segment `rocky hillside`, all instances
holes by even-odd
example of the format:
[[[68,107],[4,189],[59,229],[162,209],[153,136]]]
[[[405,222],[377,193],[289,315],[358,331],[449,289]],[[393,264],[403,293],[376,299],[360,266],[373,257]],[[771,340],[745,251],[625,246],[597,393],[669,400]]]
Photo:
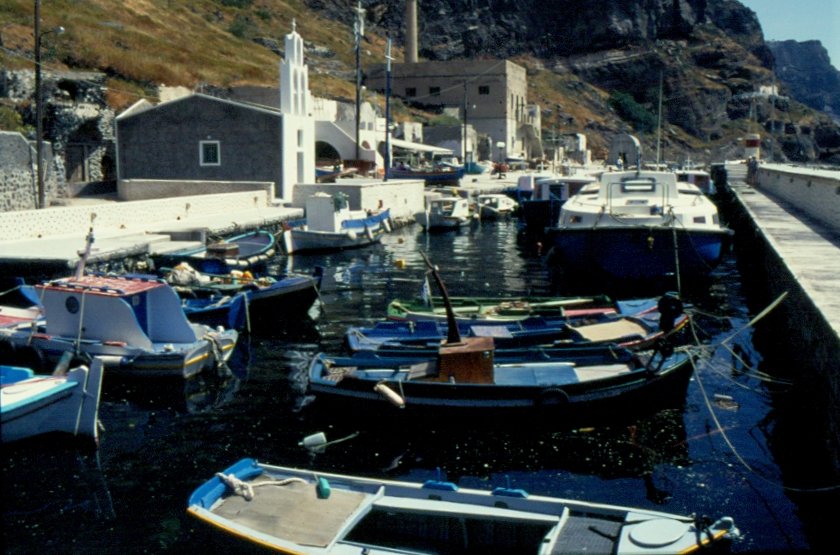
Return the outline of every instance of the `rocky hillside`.
[[[840,121],[840,72],[832,65],[826,50],[819,41],[801,41],[788,40],[767,42],[775,60],[775,74],[786,87],[794,98],[815,109],[832,113],[837,121]]]
[[[542,105],[545,134],[584,132],[599,157],[615,133],[633,132],[642,138],[648,157],[655,147],[660,78],[662,82],[663,150],[667,159],[721,160],[739,155],[738,140],[744,133],[764,129],[765,149],[774,148],[776,158],[830,161],[840,158],[840,129],[830,118],[793,100],[777,99],[760,87],[773,85],[773,55],[765,42],[755,14],[734,0],[419,0],[420,54],[422,58],[455,60],[482,57],[509,57],[529,68],[529,100]],[[84,3],[60,1],[43,3],[43,29],[65,26],[66,33],[45,35],[44,61],[47,69],[97,70],[104,73],[108,105],[117,112],[140,98],[154,98],[159,83],[220,91],[238,84],[275,85],[283,38],[294,20],[306,43],[314,94],[352,99],[354,65],[352,27],[354,0],[88,0]],[[32,0],[4,0],[0,8],[0,66],[11,69],[32,67]],[[404,38],[404,0],[365,0],[366,35],[362,53],[362,67],[383,62],[386,36],[394,37],[399,59]],[[0,127],[31,129],[32,117],[27,101],[0,99]],[[428,116],[396,103],[398,118]],[[776,137],[769,141],[769,130],[776,129]]]

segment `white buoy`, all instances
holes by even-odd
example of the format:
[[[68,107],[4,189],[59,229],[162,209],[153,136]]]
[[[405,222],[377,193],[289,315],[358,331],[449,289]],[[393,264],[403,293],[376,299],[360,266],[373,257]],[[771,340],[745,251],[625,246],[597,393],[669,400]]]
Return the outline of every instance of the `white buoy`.
[[[383,383],[379,383],[375,385],[374,390],[379,394],[386,400],[395,406],[399,408],[405,408],[405,400],[398,394]]]
[[[323,432],[320,432],[307,436],[298,444],[309,449],[313,449],[324,446],[327,442],[326,436]]]

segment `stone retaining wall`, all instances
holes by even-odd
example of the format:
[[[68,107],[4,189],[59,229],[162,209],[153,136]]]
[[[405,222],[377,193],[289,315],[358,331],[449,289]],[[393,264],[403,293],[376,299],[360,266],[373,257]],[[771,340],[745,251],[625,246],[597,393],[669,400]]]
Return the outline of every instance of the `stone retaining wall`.
[[[237,211],[251,210],[259,206],[268,206],[270,197],[265,190],[253,191],[211,195],[179,197],[175,199],[161,199],[126,202],[112,202],[0,213],[0,235],[5,240],[22,240],[54,235],[73,235],[82,236],[86,234],[91,224],[91,214],[96,214],[95,227],[105,233],[110,229],[123,230],[133,228],[142,230],[151,222],[188,221],[192,214],[198,217],[210,214],[226,214]]]
[[[0,132],[0,211],[5,212],[11,211],[36,209],[38,200],[36,154],[36,146],[17,132]],[[43,142],[45,188],[47,202],[57,197],[66,196],[66,185],[63,175],[63,168],[58,167],[53,159],[51,143]]]

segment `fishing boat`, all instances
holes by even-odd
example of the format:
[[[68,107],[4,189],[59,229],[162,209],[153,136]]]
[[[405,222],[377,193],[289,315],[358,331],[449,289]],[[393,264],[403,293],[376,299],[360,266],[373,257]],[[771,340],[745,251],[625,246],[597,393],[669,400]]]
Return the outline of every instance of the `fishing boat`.
[[[643,303],[618,301],[618,312],[583,314],[572,316],[535,316],[510,321],[458,320],[459,333],[463,337],[492,337],[498,350],[542,346],[556,348],[572,348],[586,345],[611,344],[636,350],[649,349],[660,339],[673,336],[687,325],[688,317],[679,307],[664,308],[664,318],[655,299]],[[423,350],[436,349],[448,335],[447,323],[433,318],[433,320],[394,320],[377,322],[370,326],[351,326],[346,330],[345,343],[351,352],[372,350],[380,354],[397,353],[407,350]]]
[[[307,198],[305,211],[306,219],[305,224],[287,228],[282,231],[282,243],[287,254],[317,251],[336,251],[367,246],[379,242],[382,235],[391,231],[390,210],[386,208],[375,213],[362,210],[350,210],[347,194],[341,193],[317,193]]]
[[[613,416],[683,405],[692,366],[689,353],[679,352],[666,356],[659,354],[634,354],[629,351],[602,349],[599,356],[574,357],[572,353],[537,361],[538,355],[528,355],[519,359],[503,356],[496,362],[492,338],[466,338],[457,343],[448,341],[439,347],[434,358],[417,358],[408,356],[380,357],[369,354],[347,357],[318,353],[309,366],[309,390],[315,397],[315,405],[339,407],[343,410],[360,409],[381,412],[384,407],[395,406],[408,414],[425,415],[430,411],[445,411],[457,414],[459,418],[489,419],[534,416],[543,412],[552,426],[591,424]]]
[[[4,365],[0,365],[0,412],[2,419],[0,430],[3,443],[9,442],[49,433],[62,433],[96,440],[98,436],[98,413],[101,390],[103,365],[101,360],[95,359],[88,365],[80,365],[70,368],[71,356],[65,356],[62,365],[51,375],[36,374],[31,368]]]
[[[426,197],[424,211],[416,214],[414,219],[427,231],[442,231],[455,230],[467,225],[472,221],[472,214],[470,202],[467,198],[454,195],[443,195],[436,193]]]
[[[178,295],[164,280],[148,276],[81,275],[76,275],[35,285],[41,313],[36,319],[0,328],[0,343],[5,343],[21,357],[25,352],[30,359],[55,364],[65,352],[100,358],[110,373],[125,373],[150,376],[163,375],[190,377],[206,368],[215,369],[223,365],[231,354],[238,338],[236,330],[214,329],[206,325],[189,323],[183,311]]]
[[[689,166],[690,167],[680,168],[675,171],[678,182],[684,182],[692,184],[699,188],[706,196],[713,197],[716,195],[716,189],[710,173],[702,169]]]
[[[273,233],[266,230],[255,230],[228,238],[224,240],[199,247],[164,253],[155,254],[154,258],[157,265],[163,267],[173,267],[182,262],[186,262],[202,272],[217,274],[223,274],[235,269],[240,270],[254,270],[263,268],[269,259],[276,254],[276,239]]]
[[[399,179],[422,180],[427,184],[431,185],[454,184],[458,184],[465,174],[464,168],[438,165],[437,169],[424,170],[420,169],[394,167],[388,170],[388,179]]]
[[[476,198],[476,204],[478,209],[479,217],[482,221],[490,221],[506,219],[512,216],[519,207],[516,201],[504,194],[498,193],[489,193],[485,194],[479,194]]]
[[[591,296],[547,297],[534,296],[522,297],[462,297],[456,296],[447,298],[457,319],[465,321],[509,322],[534,317],[562,317],[585,314],[614,314],[624,310],[638,312],[651,307],[651,299],[627,300],[621,306],[605,295]],[[434,320],[445,321],[447,317],[447,304],[441,296],[409,299],[395,299],[390,302],[386,312],[387,318],[394,320]],[[653,299],[652,304],[657,304]]]
[[[28,324],[40,317],[41,313],[40,302],[33,286],[25,284],[23,280],[18,278],[14,280],[15,285],[9,289],[4,291],[0,295],[0,328],[11,327],[15,327],[22,324]]]
[[[323,271],[319,266],[311,275],[252,276],[251,272],[234,270],[225,275],[207,274],[197,271],[186,263],[182,263],[174,268],[165,271],[164,278],[175,290],[181,298],[183,310],[190,321],[240,330],[252,331],[272,326],[282,319],[291,319],[305,314],[312,306],[318,297]]]
[[[522,198],[519,202],[519,218],[525,229],[530,232],[542,234],[547,227],[555,226],[558,222],[562,205],[587,184],[595,182],[597,178],[586,175],[570,175],[566,176],[538,177],[533,180],[533,184],[526,189],[529,193],[526,198]]]
[[[733,232],[721,224],[716,206],[691,183],[678,182],[673,172],[632,170],[621,172],[604,172],[598,182],[586,186],[563,205],[558,226],[547,231],[552,258],[566,271],[588,276],[592,272],[618,282],[626,281],[635,282],[677,278],[678,284],[682,281],[698,280],[707,275],[719,262]]]
[[[645,509],[534,495],[507,483],[490,491],[465,488],[437,477],[422,483],[395,481],[268,465],[244,458],[200,485],[189,497],[187,512],[213,529],[228,534],[250,546],[292,554],[333,554],[504,553],[692,553],[728,543],[740,536],[731,517],[709,520]]]

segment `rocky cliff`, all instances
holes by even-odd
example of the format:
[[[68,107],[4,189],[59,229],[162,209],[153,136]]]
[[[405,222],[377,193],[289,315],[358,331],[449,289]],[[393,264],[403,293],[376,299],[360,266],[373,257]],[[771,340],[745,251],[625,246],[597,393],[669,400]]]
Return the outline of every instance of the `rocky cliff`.
[[[764,149],[774,148],[774,159],[830,160],[840,158],[840,127],[826,115],[790,99],[773,95],[773,57],[754,13],[735,0],[418,0],[420,57],[425,59],[466,60],[477,58],[510,58],[528,69],[530,101],[542,106],[543,134],[586,133],[596,156],[600,156],[615,134],[629,132],[639,135],[649,154],[655,150],[658,104],[662,98],[662,145],[667,159],[718,160],[740,156],[739,136],[763,129]],[[103,103],[118,113],[142,97],[154,100],[159,83],[220,92],[237,85],[275,86],[281,41],[294,21],[305,40],[311,87],[315,95],[346,99],[354,97],[353,0],[197,0],[182,3],[165,0],[124,0],[115,11],[115,0],[89,0],[83,3],[54,3],[43,13],[45,29],[64,24],[68,32],[49,37],[45,63],[52,83],[58,70],[97,70],[104,76]],[[405,0],[364,0],[366,28],[362,67],[383,63],[385,36],[394,36],[398,59],[405,39]],[[0,11],[0,66],[32,70],[31,4],[17,2],[14,10]],[[0,98],[0,128],[16,130],[34,128],[30,98]],[[62,122],[47,122],[47,138],[60,146],[78,140],[66,140]],[[62,106],[75,95],[55,95],[47,89],[47,105]],[[397,118],[418,117],[396,101]],[[105,138],[98,125],[88,124],[86,136]],[[49,108],[48,117],[63,113]]]
[[[775,59],[775,74],[795,99],[815,109],[831,113],[837,121],[840,121],[840,72],[832,65],[826,50],[819,41],[808,41],[802,42],[789,40],[785,41],[772,41],[767,43]]]
[[[543,125],[552,130],[586,132],[595,147],[603,147],[616,132],[638,133],[651,153],[655,133],[616,113],[615,99],[618,94],[646,121],[656,117],[660,76],[662,80],[664,146],[672,151],[691,152],[695,158],[728,158],[740,154],[734,137],[761,127],[789,136],[766,141],[765,149],[775,149],[777,158],[830,159],[837,155],[833,146],[840,133],[831,122],[802,111],[800,107],[765,92],[773,88],[773,55],[765,42],[756,14],[736,0],[422,0],[418,1],[419,51],[421,59],[446,60],[492,57],[512,58],[528,67],[532,85],[528,98],[544,107]],[[405,44],[405,0],[362,2],[369,30],[394,37],[398,44]],[[346,0],[306,0],[309,6],[330,17],[351,22]],[[774,117],[782,122],[796,122],[791,126],[769,122]]]

